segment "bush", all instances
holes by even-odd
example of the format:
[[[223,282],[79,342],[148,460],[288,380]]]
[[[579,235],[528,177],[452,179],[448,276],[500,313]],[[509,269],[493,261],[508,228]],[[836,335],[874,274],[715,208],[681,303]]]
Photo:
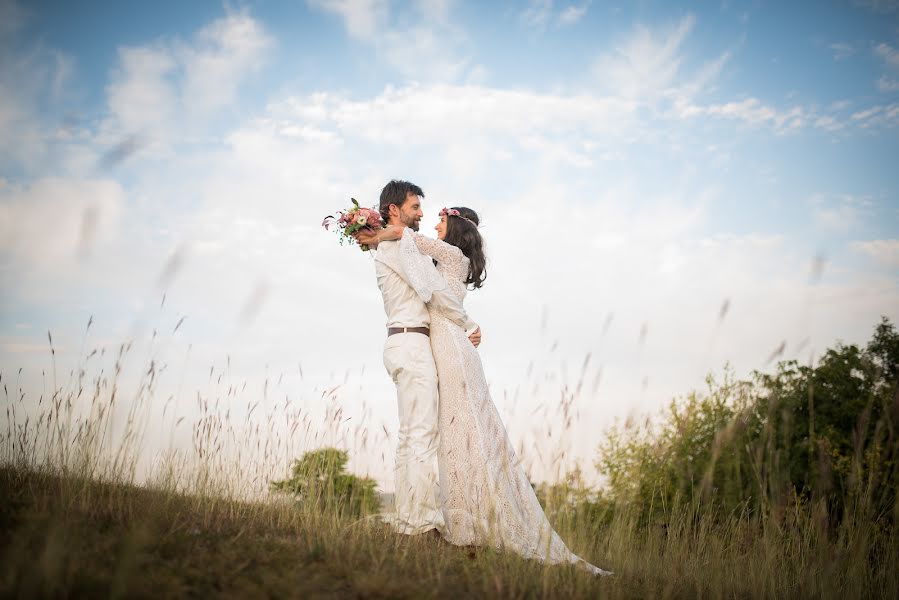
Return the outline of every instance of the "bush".
[[[833,525],[850,512],[856,517],[880,520],[892,525],[897,519],[899,439],[896,429],[899,419],[899,333],[884,317],[866,348],[840,344],[826,351],[816,366],[803,366],[794,361],[780,362],[773,374],[754,372],[749,381],[736,381],[728,368],[721,383],[709,376],[706,394],[692,393],[670,404],[659,420],[613,427],[598,451],[597,469],[608,479],[602,502],[638,511],[640,523],[664,522],[674,506],[684,505],[722,516],[746,511],[764,517],[781,514],[792,504],[820,505]]]
[[[270,483],[271,491],[293,495],[299,503],[311,509],[337,513],[342,516],[361,516],[377,512],[379,505],[375,481],[370,478],[357,476],[346,472],[345,468],[348,460],[348,455],[346,451],[330,448],[325,448],[308,452],[293,463],[290,478]]]

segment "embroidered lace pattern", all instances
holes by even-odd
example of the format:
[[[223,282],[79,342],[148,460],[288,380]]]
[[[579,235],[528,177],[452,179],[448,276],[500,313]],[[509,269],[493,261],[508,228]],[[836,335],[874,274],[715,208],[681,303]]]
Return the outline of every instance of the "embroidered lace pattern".
[[[551,526],[518,459],[490,395],[479,354],[460,327],[432,308],[430,338],[439,381],[439,443],[438,456],[441,502],[446,522],[445,539],[456,545],[487,545],[513,551],[527,558],[552,563],[576,563],[595,574],[609,574],[572,553]],[[463,301],[467,291],[464,283],[470,262],[457,247],[414,233],[407,229],[403,239],[413,240],[416,248],[437,261],[437,270],[445,282],[447,291]],[[414,252],[406,241],[406,251]]]
[[[415,235],[407,228],[399,242],[399,261],[409,284],[424,302],[430,302],[434,292],[441,291],[447,288],[447,281],[434,267],[430,259],[418,249],[415,240]]]

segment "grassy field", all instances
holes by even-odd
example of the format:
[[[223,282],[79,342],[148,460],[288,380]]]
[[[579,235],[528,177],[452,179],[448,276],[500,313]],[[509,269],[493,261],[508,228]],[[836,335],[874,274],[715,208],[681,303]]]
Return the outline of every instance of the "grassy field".
[[[483,549],[455,548],[431,536],[399,537],[371,519],[353,519],[301,509],[286,502],[249,503],[128,486],[62,478],[6,468],[0,471],[1,495],[7,499],[0,514],[0,539],[4,539],[1,595],[19,597],[105,595],[125,597],[212,596],[249,597],[343,597],[406,598],[491,595],[516,596],[561,592],[592,595],[610,586],[572,568],[547,569]]]
[[[792,528],[765,530],[738,518],[723,526],[693,518],[674,519],[666,529],[642,529],[622,515],[604,527],[592,526],[573,513],[553,515],[562,534],[575,551],[616,573],[610,578],[595,578],[572,567],[548,567],[487,549],[453,547],[430,536],[409,537],[393,534],[375,521],[310,510],[275,498],[265,502],[251,502],[51,475],[5,467],[0,472],[2,563],[0,597],[63,597],[102,596],[129,597],[323,597],[408,598],[472,597],[743,598],[770,597],[897,597],[896,555],[884,556],[879,564],[859,560],[858,551],[871,540],[818,538],[811,523],[796,522]]]
[[[784,367],[776,380],[780,396],[753,396],[748,404],[730,397],[746,386],[727,383],[672,407],[667,422],[654,436],[614,437],[605,457],[616,465],[606,497],[572,483],[542,490],[541,496],[554,527],[574,552],[615,575],[598,579],[573,566],[548,566],[490,549],[454,547],[432,536],[407,537],[391,532],[371,516],[359,517],[342,496],[305,497],[301,502],[284,493],[264,493],[271,480],[285,476],[281,444],[264,427],[248,438],[216,410],[217,403],[198,397],[202,415],[193,425],[193,454],[159,461],[139,485],[135,467],[147,425],[141,410],[154,393],[152,364],[135,397],[127,399],[125,424],[112,422],[116,407],[123,402],[117,384],[122,352],[113,369],[88,382],[82,373],[29,408],[24,392],[6,393],[6,432],[0,432],[0,597],[131,597],[466,598],[899,598],[899,538],[895,529],[897,476],[899,391],[894,381],[899,364],[894,359],[871,362],[851,346],[829,356],[814,373]],[[776,425],[789,405],[804,410],[812,397],[802,382],[816,383],[816,413],[805,421],[816,432],[817,452],[797,455],[789,434],[797,425]],[[812,494],[799,493],[786,467],[801,459],[829,467],[812,471]],[[870,382],[870,392],[847,391],[833,382]],[[835,426],[842,424],[849,446],[840,455]],[[314,428],[308,421],[296,418],[290,432]],[[889,328],[891,348],[899,352],[899,334]],[[870,367],[877,377],[861,378],[857,374]],[[831,405],[849,414],[824,412]],[[823,472],[833,483],[820,487]],[[876,357],[879,341],[867,353]]]

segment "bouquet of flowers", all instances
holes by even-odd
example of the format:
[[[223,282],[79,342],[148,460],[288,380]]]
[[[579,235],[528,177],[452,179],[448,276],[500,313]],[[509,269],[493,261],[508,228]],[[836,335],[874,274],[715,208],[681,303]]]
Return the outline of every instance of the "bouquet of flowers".
[[[341,246],[345,241],[352,246],[356,241],[352,234],[364,229],[375,231],[383,228],[382,218],[378,210],[371,208],[361,207],[355,198],[351,198],[353,206],[346,210],[339,211],[339,218],[332,215],[326,216],[321,225],[328,231],[331,225],[336,224],[336,230]],[[361,248],[364,252],[369,250],[368,245],[362,245]]]

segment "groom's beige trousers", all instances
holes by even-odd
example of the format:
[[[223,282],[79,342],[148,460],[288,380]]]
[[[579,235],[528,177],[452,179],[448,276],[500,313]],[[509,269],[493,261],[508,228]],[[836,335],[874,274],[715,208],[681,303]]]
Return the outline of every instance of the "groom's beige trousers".
[[[394,525],[401,533],[418,534],[434,528],[443,529],[444,521],[439,507],[437,478],[438,414],[438,382],[436,369],[428,337],[420,333],[406,332],[388,336],[384,348],[384,364],[397,389],[399,424],[395,479],[396,521]]]

